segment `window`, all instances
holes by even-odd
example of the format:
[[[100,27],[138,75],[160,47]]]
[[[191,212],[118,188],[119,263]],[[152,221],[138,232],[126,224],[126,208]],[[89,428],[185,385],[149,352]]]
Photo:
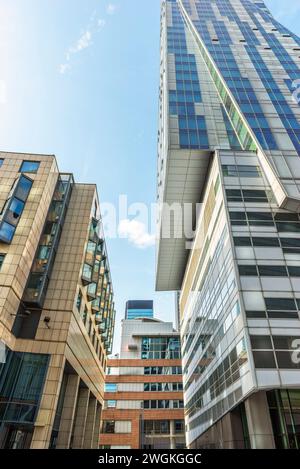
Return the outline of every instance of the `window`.
[[[180,344],[179,337],[154,337],[156,338],[148,337],[144,337],[142,340],[142,344],[141,359],[179,359],[181,355],[180,354]]]
[[[276,223],[276,225],[278,232],[289,232],[293,233],[293,232],[297,233],[300,232],[300,223],[292,222],[279,222],[281,223]]]
[[[76,302],[76,307],[79,312],[80,312],[81,308],[82,300],[82,293],[80,289],[79,291]]]
[[[287,277],[287,270],[285,266],[275,266],[271,265],[269,266],[258,266],[258,269],[260,276],[269,277]]]
[[[108,400],[107,403],[107,408],[116,408],[116,400]]]
[[[300,339],[299,335],[298,337],[294,336],[273,336],[273,340],[275,349],[284,350],[295,350],[294,341],[298,341]]]
[[[22,175],[19,180],[17,184],[15,195],[18,199],[20,199],[25,202],[28,196],[33,184],[33,181],[30,179]]]
[[[0,161],[0,169],[2,166],[4,161],[5,160],[1,158]]]
[[[263,203],[267,203],[268,201],[267,193],[265,191],[261,190],[246,190],[230,189],[226,189],[226,193],[227,199],[230,202],[250,202]]]
[[[39,403],[43,390],[44,383],[48,368],[49,356],[45,354],[35,354],[19,352],[13,352],[8,349],[5,363],[0,363],[0,393],[2,400],[1,406],[2,416],[14,415],[13,420],[19,424],[34,423]]]
[[[10,224],[16,225],[23,211],[25,203],[20,200],[14,197],[11,201],[5,217],[7,222],[12,223]]]
[[[247,224],[246,218],[246,214],[243,212],[230,212],[229,214],[232,226],[246,226]]]
[[[163,374],[163,370],[162,366],[146,366],[144,369],[144,374],[147,375],[159,375]]]
[[[183,400],[174,400],[173,403],[173,408],[176,409],[182,409],[184,406]]]
[[[90,282],[92,279],[92,272],[93,270],[91,266],[85,263],[83,267],[83,273],[82,275],[84,280],[87,280],[85,281]]]
[[[294,299],[286,298],[265,298],[266,306],[267,306],[267,310],[288,310],[292,311],[297,309],[296,306]]]
[[[160,421],[155,421],[148,420],[144,421],[143,429],[145,434],[169,434],[170,432],[170,421],[166,420]]]
[[[297,319],[299,318],[296,305],[294,299],[288,298],[265,298],[266,305],[268,317],[271,319]]]
[[[257,276],[257,267],[254,265],[239,265],[239,272],[240,276]]]
[[[15,230],[23,211],[25,204],[27,198],[33,183],[31,180],[23,176],[21,176],[14,184],[8,199],[2,212],[2,221],[0,225],[0,240],[4,242],[9,244],[12,240],[15,233]]]
[[[88,310],[86,306],[85,305],[83,312],[81,313],[81,317],[83,321],[83,322],[86,326],[88,315]]]
[[[282,238],[280,239],[283,250],[284,253],[289,254],[300,254],[300,238]]]
[[[182,373],[182,367],[180,366],[176,366],[178,367],[172,367],[172,375],[181,375]]]
[[[226,189],[226,196],[228,201],[231,202],[242,202],[242,194],[241,190],[231,189]]]
[[[20,172],[25,173],[37,173],[38,170],[40,165],[40,162],[34,161],[23,161],[22,166],[21,164]]]
[[[280,247],[280,244],[278,238],[269,238],[257,237],[253,237],[252,239],[254,247]]]
[[[300,232],[300,222],[299,217],[297,214],[291,213],[280,212],[275,215],[275,220],[278,232]]]
[[[293,277],[300,277],[300,267],[298,266],[288,266],[288,271],[290,276]]]
[[[4,222],[1,224],[0,233],[0,240],[4,242],[9,243],[12,241],[15,231],[16,228],[8,223]]]
[[[249,237],[234,237],[234,245],[237,247],[250,247],[252,246],[251,242],[251,238]]]
[[[276,356],[278,364],[278,368],[285,369],[298,369],[299,371],[299,364],[292,360],[292,356],[293,354],[289,351],[276,351]]]
[[[247,212],[247,216],[249,223],[250,226],[254,225],[259,226],[274,226],[274,224],[273,220],[272,213],[268,212]]]
[[[0,254],[0,272],[2,267],[5,257],[5,254]]]
[[[185,429],[184,420],[175,420],[174,422],[174,426],[175,434],[184,433]]]
[[[115,421],[103,421],[103,433],[110,434],[114,434],[115,432]]]
[[[251,341],[252,349],[261,349],[272,350],[273,347],[272,346],[271,337],[269,336],[250,336]]]
[[[247,177],[252,178],[257,177],[255,178],[261,177],[261,171],[259,167],[258,166],[242,165],[222,165],[223,175],[229,177]]]
[[[264,311],[246,311],[246,315],[248,319],[259,319],[266,318],[266,312]]]
[[[275,360],[274,353],[273,351],[256,351],[252,353],[254,354],[253,355],[255,366],[256,368],[261,369],[265,368],[266,369],[272,369],[276,368],[276,364]]]
[[[170,407],[170,400],[146,400],[144,401],[143,402],[143,408],[146,409],[169,409]]]
[[[117,384],[113,383],[106,383],[105,386],[105,392],[117,392]]]
[[[182,391],[183,389],[183,384],[181,383],[173,383],[172,386],[172,391]]]

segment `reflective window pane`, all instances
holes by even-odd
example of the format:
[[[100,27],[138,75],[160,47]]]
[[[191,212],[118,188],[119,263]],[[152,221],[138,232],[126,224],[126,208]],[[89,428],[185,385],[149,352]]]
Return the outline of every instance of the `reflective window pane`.
[[[21,164],[20,172],[31,173],[35,173],[38,171],[40,164],[40,162],[32,161],[23,161],[22,166]]]
[[[12,241],[15,231],[16,228],[8,223],[4,222],[2,222],[0,229],[0,239],[5,242],[9,243]]]

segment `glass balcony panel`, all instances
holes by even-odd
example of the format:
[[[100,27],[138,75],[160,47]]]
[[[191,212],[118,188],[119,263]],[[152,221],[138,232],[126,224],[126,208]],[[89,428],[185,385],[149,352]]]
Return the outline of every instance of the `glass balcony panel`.
[[[92,301],[92,299],[95,299],[96,295],[97,284],[96,283],[92,283],[88,285],[87,291],[87,295],[89,300]]]
[[[91,265],[94,265],[96,248],[96,244],[95,242],[89,241],[87,246],[86,253],[86,262]]]
[[[90,265],[86,264],[84,264],[83,268],[82,279],[88,283],[92,281],[92,267]]]
[[[39,296],[42,289],[43,282],[44,278],[43,274],[37,273],[31,273],[25,294],[26,300],[36,300]]]
[[[48,217],[48,221],[51,222],[56,222],[59,220],[62,210],[63,205],[61,201],[53,201],[51,205],[51,208]]]
[[[43,273],[46,271],[48,263],[48,259],[36,259],[33,264],[32,270],[36,273]]]

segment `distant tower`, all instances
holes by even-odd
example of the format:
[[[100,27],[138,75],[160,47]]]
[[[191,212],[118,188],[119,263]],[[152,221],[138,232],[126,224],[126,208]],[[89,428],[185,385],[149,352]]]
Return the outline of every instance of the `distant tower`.
[[[154,317],[153,306],[153,301],[151,300],[129,300],[126,304],[125,315],[125,319],[147,318],[152,318]]]

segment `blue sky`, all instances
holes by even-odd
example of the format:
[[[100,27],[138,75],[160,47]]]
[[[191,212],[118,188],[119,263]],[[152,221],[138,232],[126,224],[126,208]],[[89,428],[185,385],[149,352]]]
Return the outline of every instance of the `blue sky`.
[[[0,0],[1,25],[0,30],[0,150],[56,154],[61,171],[73,171],[77,181],[97,183],[101,201],[117,204],[119,194],[127,194],[129,203],[142,202],[150,204],[156,200],[156,157],[159,63],[160,0],[118,0],[114,1],[96,0]],[[174,294],[154,292],[155,258],[155,246],[141,248],[126,239],[109,239],[108,245],[117,309],[115,352],[119,345],[120,321],[124,314],[126,299],[155,299],[156,316],[162,319],[174,320]],[[285,2],[281,0],[266,0],[267,5],[278,19],[295,32],[300,34],[300,0]],[[152,242],[141,232],[146,245]]]

